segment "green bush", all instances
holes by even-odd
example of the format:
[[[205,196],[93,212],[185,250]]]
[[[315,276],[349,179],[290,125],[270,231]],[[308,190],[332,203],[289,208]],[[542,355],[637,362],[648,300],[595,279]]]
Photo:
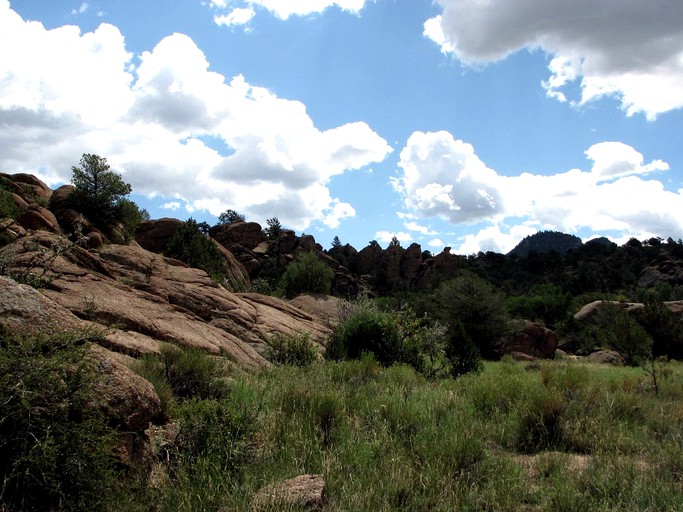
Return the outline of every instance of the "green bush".
[[[452,326],[461,324],[483,357],[494,360],[498,355],[496,351],[496,343],[505,332],[507,327],[508,314],[501,294],[497,292],[489,283],[476,275],[468,272],[463,272],[457,277],[440,285],[434,293],[433,316]]]
[[[3,334],[0,340],[0,403],[2,407],[0,415],[0,510],[98,510],[107,496],[118,485],[111,451],[115,440],[114,432],[100,411],[91,405],[98,400],[93,391],[95,370],[84,358],[86,347],[73,341],[77,336],[19,339]]]
[[[293,262],[287,265],[279,283],[279,289],[284,296],[291,298],[302,293],[314,293],[327,294],[330,292],[332,281],[334,274],[333,270],[320,260],[317,257],[314,253],[300,253]]]
[[[360,309],[351,315],[335,329],[328,343],[326,357],[337,360],[348,359],[360,359],[364,353],[371,353],[380,364],[387,365],[401,361],[403,356],[399,332],[392,315],[372,309]]]
[[[481,357],[478,349],[463,327],[462,323],[458,322],[450,330],[445,349],[445,356],[449,363],[449,371],[451,376],[455,378],[470,372],[477,372],[481,370],[482,364]]]
[[[13,198],[13,187],[11,182],[5,178],[0,178],[0,218],[9,218],[16,219],[19,215],[19,210]]]
[[[202,269],[213,278],[225,278],[224,259],[220,249],[216,246],[214,241],[202,232],[199,225],[194,219],[190,218],[182,225],[178,228],[167,244],[164,251],[165,255],[182,261],[195,268]]]
[[[268,354],[270,360],[275,363],[302,367],[312,364],[317,358],[317,352],[314,346],[310,340],[310,332],[287,335],[280,333],[275,334],[268,339],[268,343],[269,347]]]
[[[189,467],[201,460],[212,462],[216,469],[231,475],[237,475],[248,455],[248,439],[253,429],[255,419],[251,410],[229,400],[199,400],[194,399],[184,402],[178,409],[180,428],[176,442],[177,454],[181,459],[181,463]]]
[[[599,344],[619,352],[624,358],[627,364],[636,365],[652,356],[653,341],[647,332],[632,315],[622,310],[614,304],[606,302],[601,305],[596,316],[595,325],[595,334]]]

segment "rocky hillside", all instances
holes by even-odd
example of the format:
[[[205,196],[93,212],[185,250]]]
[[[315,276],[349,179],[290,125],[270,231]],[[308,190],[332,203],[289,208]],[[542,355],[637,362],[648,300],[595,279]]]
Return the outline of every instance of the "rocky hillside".
[[[63,208],[63,199],[68,191],[68,186],[53,191],[31,175],[2,175],[14,187],[13,198],[19,213],[16,219],[5,218],[0,221],[0,253],[2,273],[16,278],[3,280],[2,322],[7,324],[28,314],[19,306],[26,287],[15,281],[31,282],[37,285],[44,300],[41,306],[46,322],[60,325],[63,318],[78,318],[81,325],[95,324],[108,330],[102,344],[109,350],[128,356],[158,352],[161,342],[200,348],[210,353],[227,355],[243,368],[268,366],[266,341],[272,334],[309,332],[314,343],[323,343],[330,331],[329,316],[335,312],[325,298],[298,300],[310,308],[332,311],[318,316],[307,312],[291,303],[269,296],[247,293],[234,293],[217,284],[204,272],[145,248],[136,242],[125,245],[107,243],[104,235],[76,212]],[[247,272],[228,250],[223,248],[225,263],[235,280],[248,281]],[[82,236],[78,244],[68,235],[77,220],[82,225]],[[149,237],[142,242],[149,247]]]

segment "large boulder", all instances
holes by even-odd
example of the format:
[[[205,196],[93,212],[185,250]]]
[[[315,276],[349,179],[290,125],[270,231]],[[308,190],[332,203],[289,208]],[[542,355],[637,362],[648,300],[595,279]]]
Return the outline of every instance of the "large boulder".
[[[539,324],[529,321],[524,321],[520,329],[515,333],[502,340],[499,346],[499,350],[504,353],[519,353],[528,355],[537,358],[553,359],[558,345],[558,338],[555,332]]]
[[[36,177],[30,174],[20,173],[10,175],[2,175],[10,180],[16,185],[16,189],[21,197],[29,203],[36,203],[42,205],[47,205],[53,192],[46,184]]]
[[[43,230],[55,232],[61,232],[58,220],[52,212],[42,206],[34,205],[21,214],[17,221],[21,226],[28,230]]]
[[[260,225],[255,222],[245,222],[239,221],[226,225],[221,225],[213,227],[210,232],[210,235],[227,248],[233,250],[233,245],[239,246],[245,249],[252,250],[267,239]]]
[[[150,220],[141,222],[136,231],[135,239],[138,244],[145,249],[152,252],[159,253],[163,252],[168,242],[179,228],[183,225],[183,221],[171,218],[163,218],[156,220]]]

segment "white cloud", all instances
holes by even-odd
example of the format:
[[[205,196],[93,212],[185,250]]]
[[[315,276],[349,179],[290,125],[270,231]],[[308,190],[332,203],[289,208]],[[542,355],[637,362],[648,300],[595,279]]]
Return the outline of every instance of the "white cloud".
[[[406,222],[404,224],[405,228],[411,231],[417,232],[423,235],[434,235],[438,233],[434,231],[429,228],[429,227],[421,225],[416,222]]]
[[[168,202],[163,204],[161,207],[163,209],[168,209],[173,211],[177,211],[181,207],[181,203],[177,201],[171,201],[173,202]]]
[[[78,9],[72,9],[71,14],[72,15],[82,14],[86,12],[88,10],[89,6],[88,2],[83,2],[79,7]]]
[[[211,0],[209,6],[218,12],[225,13],[214,16],[214,21],[219,25],[232,26],[248,24],[256,14],[256,8],[266,10],[282,20],[286,20],[292,16],[305,16],[319,14],[331,7],[337,7],[342,10],[356,15],[363,9],[366,0],[235,0]]]
[[[399,166],[402,170],[400,176],[392,181],[394,188],[404,197],[404,207],[419,212],[423,215],[439,217],[455,223],[470,222],[491,217],[502,208],[501,198],[493,183],[497,176],[495,172],[487,168],[474,152],[473,146],[460,140],[455,140],[450,133],[443,131],[432,133],[414,132],[410,137],[405,148],[401,152]]]
[[[668,171],[668,164],[660,160],[646,161],[641,153],[621,142],[602,142],[592,146],[584,153],[593,163],[589,170],[573,169],[548,175],[525,173],[518,176],[503,176],[490,169],[478,158],[471,145],[455,139],[447,132],[426,133],[414,132],[401,152],[400,173],[392,183],[401,196],[412,220],[404,226],[419,233],[419,219],[434,217],[445,219],[451,223],[475,226],[476,233],[466,236],[458,251],[466,253],[485,251],[507,252],[524,237],[540,229],[550,229],[573,233],[583,230],[606,233],[616,238],[623,236],[642,238],[658,236],[679,238],[683,236],[683,218],[676,213],[683,211],[683,189],[676,192],[666,190],[662,182],[652,177],[652,173]]]
[[[563,87],[581,78],[582,96],[575,103],[583,104],[603,96],[617,95],[628,115],[643,112],[650,120],[664,112],[683,107],[683,23],[683,3],[679,0],[635,1],[589,0],[520,0],[516,1],[436,0],[444,12],[425,23],[424,34],[438,44],[443,52],[453,55],[466,64],[477,65],[502,59],[519,50],[540,48],[553,57],[549,64],[550,76],[543,84],[549,95],[561,101],[567,100]]]
[[[251,7],[244,8],[235,8],[227,14],[214,16],[214,22],[220,26],[222,25],[228,27],[234,26],[247,25],[252,20],[255,15],[255,10]]]
[[[609,179],[631,175],[645,174],[657,171],[665,171],[669,169],[669,165],[660,160],[656,160],[648,164],[644,165],[644,160],[643,155],[631,147],[620,142],[603,142],[591,146],[586,152],[587,157],[594,161],[592,172],[596,175],[605,179]]]
[[[412,237],[410,233],[404,232],[378,231],[375,235],[375,239],[380,242],[387,243],[391,242],[394,237],[402,243],[408,242],[412,241]]]
[[[116,27],[102,23],[96,31],[82,34],[77,27],[68,26],[46,31],[41,23],[23,21],[4,0],[0,2],[0,169],[36,173],[51,184],[69,181],[71,168],[84,152],[100,154],[131,183],[136,193],[173,198],[189,211],[207,210],[215,216],[230,207],[261,221],[278,214],[283,225],[303,230],[315,221],[333,225],[355,213],[351,205],[331,196],[327,185],[331,177],[384,160],[392,148],[364,122],[352,123],[322,131],[315,126],[302,103],[277,97],[267,89],[250,85],[242,75],[227,80],[211,70],[205,55],[188,36],[174,33],[140,56],[138,68],[132,67],[133,57],[125,48],[124,38]],[[229,150],[225,157],[202,140],[220,140]]]

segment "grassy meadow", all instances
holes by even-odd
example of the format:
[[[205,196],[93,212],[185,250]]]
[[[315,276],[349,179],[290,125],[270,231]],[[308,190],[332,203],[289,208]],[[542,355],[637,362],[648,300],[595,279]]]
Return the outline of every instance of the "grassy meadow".
[[[285,365],[259,374],[232,373],[219,379],[223,391],[210,398],[182,400],[170,405],[171,414],[181,426],[175,452],[168,457],[166,482],[152,489],[142,483],[136,488],[127,487],[115,501],[122,510],[251,510],[254,493],[266,484],[306,473],[322,473],[327,483],[325,510],[334,511],[491,511],[672,511],[683,510],[683,365],[673,362],[659,369],[659,390],[656,394],[651,379],[641,368],[590,365],[572,360],[525,363],[507,360],[485,363],[482,371],[455,379],[427,380],[408,366],[382,367],[369,357],[360,361],[322,362],[302,368]],[[273,507],[267,510],[299,510]]]

